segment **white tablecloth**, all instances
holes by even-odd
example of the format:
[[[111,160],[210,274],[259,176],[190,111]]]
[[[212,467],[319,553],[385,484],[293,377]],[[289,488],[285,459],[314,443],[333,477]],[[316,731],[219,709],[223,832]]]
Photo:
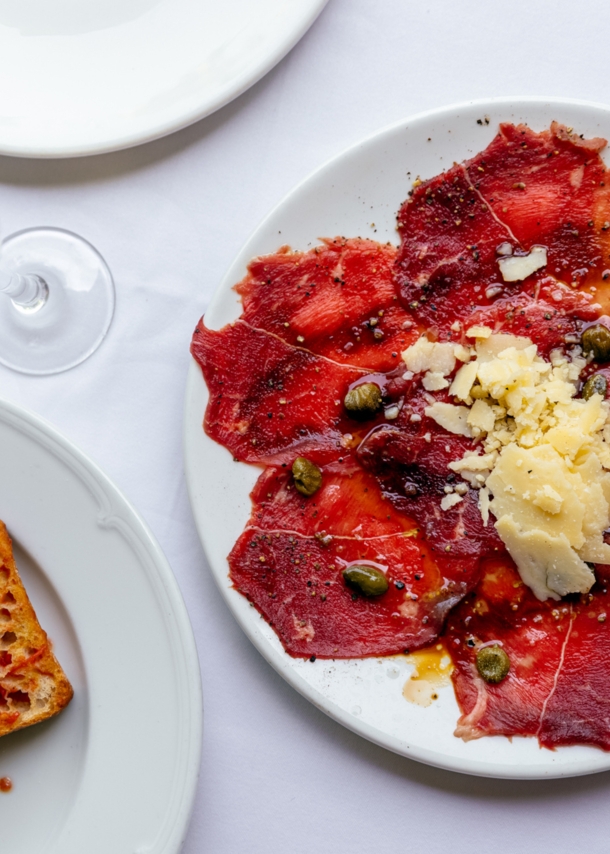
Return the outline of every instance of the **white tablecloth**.
[[[509,782],[479,779],[435,770],[386,752],[342,728],[293,691],[255,651],[227,610],[206,567],[192,519],[184,482],[181,441],[183,401],[191,332],[236,252],[262,217],[295,184],[326,159],[381,126],[419,111],[473,98],[525,94],[565,96],[609,102],[607,71],[610,6],[589,0],[571,4],[541,0],[423,0],[330,0],[329,6],[289,56],[254,88],[218,113],[171,137],[121,153],[70,161],[32,161],[0,158],[0,205],[3,234],[38,224],[65,227],[85,236],[105,255],[117,282],[117,313],[107,341],[90,360],[66,374],[36,379],[0,368],[0,393],[49,419],[98,463],[142,512],[168,557],[186,599],[199,650],[204,690],[205,724],[201,777],[183,854],[278,854],[415,852],[469,854],[476,850],[549,854],[574,851],[608,852],[610,774],[553,782]]]

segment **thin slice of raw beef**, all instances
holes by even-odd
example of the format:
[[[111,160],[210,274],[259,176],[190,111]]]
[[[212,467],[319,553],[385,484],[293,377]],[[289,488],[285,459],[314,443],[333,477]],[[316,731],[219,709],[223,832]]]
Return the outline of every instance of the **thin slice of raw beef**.
[[[548,250],[547,272],[568,283],[595,285],[600,284],[602,271],[609,266],[610,236],[610,187],[605,166],[598,153],[607,145],[604,139],[597,138],[585,140],[553,121],[551,128],[538,133],[524,125],[501,124],[497,135],[489,146],[467,164],[467,173],[472,183],[494,212],[523,246],[544,245]]]
[[[397,262],[397,278],[404,306],[422,323],[444,338],[455,320],[470,322],[491,308],[491,316],[500,320],[513,310],[536,311],[534,303],[559,282],[568,287],[602,285],[605,268],[610,266],[610,181],[606,187],[606,170],[598,154],[605,140],[583,141],[555,123],[550,130],[539,134],[523,126],[504,125],[489,147],[471,160],[419,185],[400,209],[398,223],[402,241]],[[537,244],[546,247],[548,259],[546,267],[519,282],[504,282],[498,263],[505,253],[526,254]],[[574,300],[545,300],[551,307],[570,313],[575,318],[591,319],[591,293]],[[545,305],[542,315],[550,313]]]
[[[394,283],[395,247],[389,244],[380,244],[370,240],[336,238],[326,240],[308,252],[294,252],[286,247],[274,254],[254,259],[250,264],[246,278],[236,286],[244,307],[242,318],[252,326],[272,332],[287,342],[342,363],[361,366],[371,371],[388,371],[396,367],[401,351],[412,342],[416,334],[412,317],[398,301]]]
[[[234,547],[229,558],[231,580],[275,629],[288,653],[294,656],[340,658],[393,654],[426,646],[438,636],[448,611],[477,583],[479,557],[455,557],[445,553],[437,554],[419,539],[412,520],[402,515],[384,498],[372,476],[355,468],[352,460],[322,466],[323,487],[308,499],[295,492],[290,472],[278,466],[264,471],[252,492],[253,508],[251,523]],[[344,568],[359,561],[383,570],[390,585],[386,593],[369,598],[349,587],[341,574]]]
[[[462,556],[469,555],[482,557],[496,552],[503,547],[492,523],[484,526],[478,504],[478,491],[469,487],[464,480],[449,469],[448,464],[463,457],[466,452],[477,450],[473,439],[447,432],[424,412],[431,398],[418,384],[407,383],[398,417],[392,422],[377,425],[366,435],[357,449],[356,455],[360,463],[375,476],[389,502],[400,512],[416,520],[422,537],[435,553],[449,553]],[[460,502],[444,511],[440,503],[455,486],[465,491]],[[435,394],[436,401],[445,402],[452,400],[445,390]],[[400,394],[394,390],[397,382],[387,384],[391,394]]]
[[[574,744],[587,744],[610,750],[610,627],[607,621],[610,617],[610,597],[607,586],[610,581],[610,568],[598,566],[595,571],[599,582],[588,595],[572,606],[572,621],[568,638],[564,647],[562,664],[557,676],[555,687],[546,705],[538,734],[539,742],[546,747]]]
[[[208,435],[230,450],[236,459],[251,462],[282,461],[314,449],[332,459],[340,453],[342,436],[350,426],[344,412],[343,399],[350,385],[365,373],[360,369],[342,365],[285,343],[274,335],[254,328],[240,320],[218,331],[208,330],[202,319],[195,330],[190,350],[201,366],[209,391],[209,400],[205,415],[204,426]]]
[[[464,165],[456,165],[448,171],[421,184],[403,205],[398,216],[398,225],[401,241],[397,262],[397,280],[403,305],[426,327],[447,333],[456,320],[468,320],[475,309],[492,304],[499,294],[509,296],[522,291],[521,282],[506,286],[499,272],[497,248],[508,242],[521,249],[511,232],[500,222],[472,183]]]
[[[311,536],[318,534],[324,536],[329,532],[336,536],[350,536],[362,539],[406,532],[414,534],[418,526],[412,518],[396,510],[381,491],[375,477],[370,473],[362,469],[354,457],[346,456],[327,465],[321,464],[322,485],[314,495],[306,498],[296,490],[289,465],[268,467],[260,476],[251,494],[253,507],[250,525],[266,530],[285,530]],[[316,455],[310,455],[313,461]]]
[[[606,616],[610,614],[610,599],[607,588],[608,567],[596,567],[598,581],[589,595],[566,598],[560,602],[537,600],[521,580],[509,557],[505,555],[484,562],[479,586],[450,614],[445,637],[455,665],[453,679],[461,714],[455,734],[467,740],[489,735],[537,736],[542,745],[549,748],[571,744],[589,744],[610,750],[610,627],[606,627]],[[476,655],[481,646],[499,644],[510,658],[510,672],[499,684],[490,684],[481,679],[476,666]]]
[[[485,325],[491,327],[493,331],[528,337],[537,344],[539,355],[546,356],[555,348],[565,348],[566,343],[573,343],[578,341],[584,325],[600,317],[600,305],[594,302],[592,297],[588,294],[573,290],[547,276],[538,283],[536,299],[524,293],[515,295],[509,298],[496,300],[493,304],[474,311],[466,326]]]

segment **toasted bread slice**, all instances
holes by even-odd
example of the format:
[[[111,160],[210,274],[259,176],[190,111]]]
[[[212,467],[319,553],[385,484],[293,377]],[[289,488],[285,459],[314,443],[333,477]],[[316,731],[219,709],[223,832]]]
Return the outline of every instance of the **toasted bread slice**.
[[[45,720],[55,715],[68,704],[73,695],[73,689],[51,650],[50,643],[35,614],[17,570],[13,555],[11,540],[4,524],[0,521],[0,736]]]

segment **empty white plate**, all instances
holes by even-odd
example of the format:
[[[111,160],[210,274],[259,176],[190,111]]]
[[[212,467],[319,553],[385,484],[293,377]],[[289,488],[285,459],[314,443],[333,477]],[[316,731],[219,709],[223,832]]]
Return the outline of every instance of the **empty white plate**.
[[[0,0],[0,154],[40,157],[79,156],[127,147],[168,134],[205,116],[232,100],[267,73],[300,40],[328,0]]]

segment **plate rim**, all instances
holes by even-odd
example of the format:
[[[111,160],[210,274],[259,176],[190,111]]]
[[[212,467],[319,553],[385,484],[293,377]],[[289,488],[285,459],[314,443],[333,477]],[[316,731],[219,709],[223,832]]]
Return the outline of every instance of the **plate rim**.
[[[260,634],[255,621],[242,618],[237,604],[244,598],[227,583],[228,571],[222,577],[216,571],[209,551],[204,521],[198,512],[195,481],[189,463],[196,432],[192,409],[193,398],[202,398],[207,404],[207,390],[198,364],[191,355],[187,376],[183,415],[183,450],[185,477],[194,520],[209,569],[232,616],[261,655],[286,681],[317,708],[353,732],[380,746],[397,754],[440,769],[481,777],[518,780],[560,779],[610,771],[610,755],[598,749],[592,756],[607,756],[607,764],[599,768],[594,759],[579,759],[569,767],[559,765],[552,767],[510,765],[492,760],[488,762],[450,757],[424,748],[410,746],[407,742],[388,734],[379,737],[379,730],[344,710],[307,682],[290,664],[292,660],[283,649],[275,650]],[[344,148],[328,158],[289,190],[258,224],[236,254],[214,291],[206,310],[206,314],[219,302],[224,291],[237,281],[232,274],[235,268],[256,255],[251,248],[285,205],[313,180],[320,177],[337,163],[381,138],[417,123],[454,116],[465,109],[495,109],[505,105],[517,110],[523,107],[550,106],[583,108],[601,112],[610,118],[610,105],[584,99],[528,95],[472,99],[422,111],[385,125]],[[202,428],[203,410],[200,410],[197,433],[205,435]]]
[[[303,13],[298,26],[287,32],[286,36],[277,42],[274,49],[251,67],[220,88],[212,98],[203,99],[193,108],[178,117],[167,118],[137,131],[104,136],[96,141],[50,146],[33,144],[27,145],[12,145],[3,141],[0,127],[0,156],[33,159],[53,159],[85,157],[109,153],[131,148],[168,136],[205,118],[232,102],[257,83],[282,61],[305,35],[322,12],[330,0],[306,0],[310,8]]]
[[[4,398],[0,398],[0,420],[29,438],[69,467],[73,476],[90,488],[93,482],[101,491],[94,497],[108,501],[108,508],[98,511],[98,522],[102,519],[105,509],[110,511],[103,520],[116,528],[135,554],[138,552],[120,524],[113,524],[113,516],[119,508],[123,512],[118,522],[128,527],[149,559],[148,565],[141,560],[144,575],[149,583],[156,583],[156,598],[164,596],[172,615],[171,630],[166,622],[168,636],[173,635],[174,648],[180,650],[185,674],[184,686],[188,694],[181,705],[182,713],[177,729],[183,729],[187,736],[183,738],[182,785],[177,796],[172,797],[165,815],[159,825],[157,839],[154,845],[155,854],[179,854],[193,813],[198,778],[200,773],[203,731],[203,700],[200,668],[196,644],[189,616],[176,578],[167,559],[147,523],[125,495],[93,460],[53,425],[35,412]],[[57,830],[55,840],[70,826],[71,809],[62,827]],[[87,672],[87,683],[94,681],[96,675]],[[62,600],[69,617],[71,611]]]

